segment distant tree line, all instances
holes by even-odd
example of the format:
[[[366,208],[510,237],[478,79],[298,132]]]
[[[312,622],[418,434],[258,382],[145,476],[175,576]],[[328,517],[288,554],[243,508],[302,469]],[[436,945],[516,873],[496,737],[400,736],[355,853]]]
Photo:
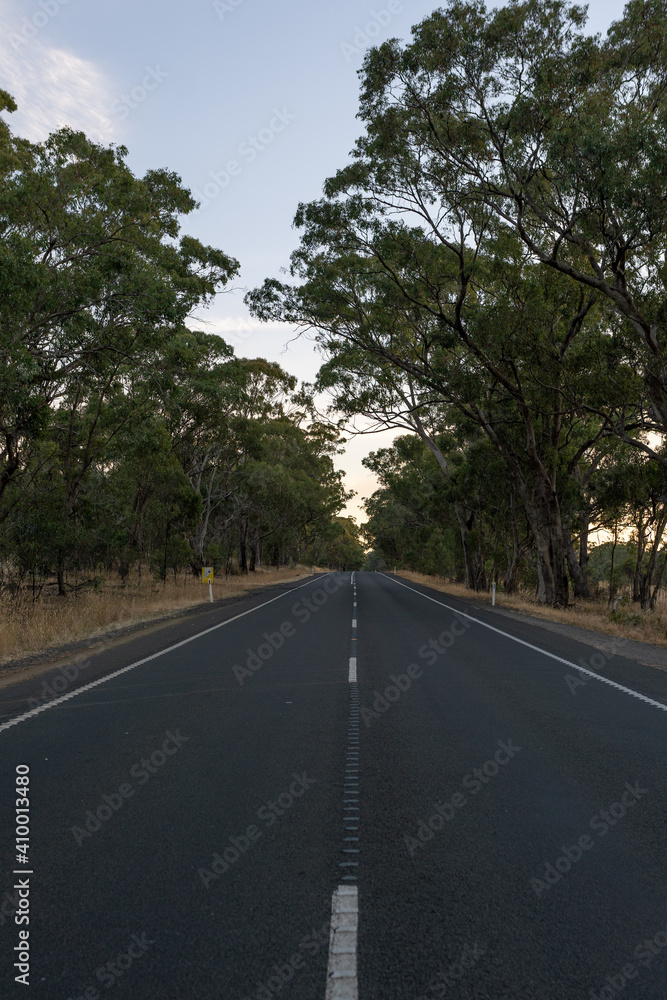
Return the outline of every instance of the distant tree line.
[[[333,462],[339,435],[316,420],[307,395],[297,391],[296,380],[271,362],[238,358],[221,338],[188,328],[194,309],[206,305],[239,272],[237,260],[180,232],[180,218],[197,206],[176,175],[159,169],[137,179],[126,165],[127,149],[98,146],[82,134],[63,128],[38,145],[15,136],[0,118],[0,582],[6,593],[39,592],[51,578],[61,595],[112,570],[125,582],[132,570],[164,579],[185,567],[197,574],[205,563],[227,572],[302,561],[353,567],[362,564],[363,551],[354,522],[339,516],[348,496]],[[16,110],[11,96],[0,91],[0,111]]]
[[[269,279],[246,299],[259,318],[288,320],[314,333],[326,357],[316,388],[330,392],[333,409],[350,422],[361,416],[371,427],[404,430],[404,436],[366,461],[381,483],[368,505],[367,536],[379,557],[393,564],[456,576],[477,591],[497,579],[510,591],[521,585],[533,587],[541,602],[558,606],[591,594],[590,532],[601,527],[635,548],[631,596],[645,608],[652,607],[665,576],[667,552],[661,543],[667,521],[667,129],[667,9],[661,0],[632,0],[604,38],[585,33],[585,9],[553,0],[515,0],[489,14],[482,3],[452,0],[414,28],[411,43],[388,42],[368,52],[363,66],[360,114],[365,127],[349,165],[325,182],[323,199],[299,206],[295,221],[303,235],[291,263],[292,283]]]

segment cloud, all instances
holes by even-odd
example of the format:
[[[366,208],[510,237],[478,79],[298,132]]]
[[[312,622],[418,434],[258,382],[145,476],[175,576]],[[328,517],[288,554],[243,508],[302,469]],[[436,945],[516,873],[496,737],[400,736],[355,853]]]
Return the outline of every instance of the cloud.
[[[264,322],[257,319],[241,316],[231,317],[217,317],[211,320],[211,324],[214,329],[211,331],[223,336],[227,333],[241,331],[254,333],[254,332],[282,330],[290,333],[294,328],[291,324],[277,321]]]
[[[223,336],[227,333],[242,331],[256,332],[266,328],[268,324],[262,322],[254,319],[243,317],[217,317],[209,321],[211,328],[209,332],[213,332]],[[270,324],[274,326],[283,324]],[[205,319],[199,322],[207,322]]]
[[[0,85],[15,98],[19,110],[10,117],[9,122],[12,131],[32,141],[43,141],[50,132],[64,126],[83,131],[92,139],[106,143],[117,140],[117,127],[109,118],[109,110],[113,97],[111,82],[92,62],[82,59],[70,52],[49,46],[37,36],[24,41],[20,33],[20,24],[12,23],[4,15],[0,20]]]
[[[270,336],[274,337],[278,334],[283,334],[286,342],[294,337],[294,328],[291,324],[277,321],[265,322],[249,317],[192,316],[188,321],[188,326],[192,329],[198,329],[221,337],[235,348],[256,336],[265,338]]]

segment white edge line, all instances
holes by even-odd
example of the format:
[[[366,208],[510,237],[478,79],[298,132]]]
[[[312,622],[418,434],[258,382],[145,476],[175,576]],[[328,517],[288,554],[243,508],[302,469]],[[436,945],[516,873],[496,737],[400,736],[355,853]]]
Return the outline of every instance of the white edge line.
[[[599,681],[662,710],[667,712],[667,706],[625,686],[559,656],[518,638],[500,629],[478,619],[466,613],[424,594],[386,574],[381,574],[392,582],[409,590],[430,601],[448,609],[455,614],[468,619],[515,642],[566,665]]]
[[[172,651],[233,622],[313,583],[314,579],[310,577],[308,581],[255,607],[234,616],[220,623],[187,638],[162,650],[95,680],[55,699],[48,704],[34,709],[0,724],[0,732],[8,729],[19,723],[57,706],[71,699],[104,683]],[[332,574],[322,574],[322,579]]]
[[[358,923],[358,887],[354,885],[342,885],[335,889],[332,898],[329,951],[325,1000],[358,1000],[357,951]]]

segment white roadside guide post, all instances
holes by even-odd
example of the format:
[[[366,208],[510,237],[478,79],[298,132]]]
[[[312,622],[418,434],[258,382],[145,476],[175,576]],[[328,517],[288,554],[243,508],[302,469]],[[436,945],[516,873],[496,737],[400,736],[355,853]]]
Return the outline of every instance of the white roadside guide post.
[[[202,583],[208,582],[209,588],[209,597],[210,603],[213,603],[212,585],[214,573],[213,567],[202,567]]]
[[[495,606],[496,598],[496,584],[494,581],[492,584],[492,606]]]

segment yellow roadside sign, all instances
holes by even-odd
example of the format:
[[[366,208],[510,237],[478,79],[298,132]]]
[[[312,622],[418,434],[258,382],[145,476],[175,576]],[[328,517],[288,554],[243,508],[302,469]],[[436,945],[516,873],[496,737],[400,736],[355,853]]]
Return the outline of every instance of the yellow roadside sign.
[[[214,575],[213,567],[202,567],[202,584],[207,582],[212,583]]]

